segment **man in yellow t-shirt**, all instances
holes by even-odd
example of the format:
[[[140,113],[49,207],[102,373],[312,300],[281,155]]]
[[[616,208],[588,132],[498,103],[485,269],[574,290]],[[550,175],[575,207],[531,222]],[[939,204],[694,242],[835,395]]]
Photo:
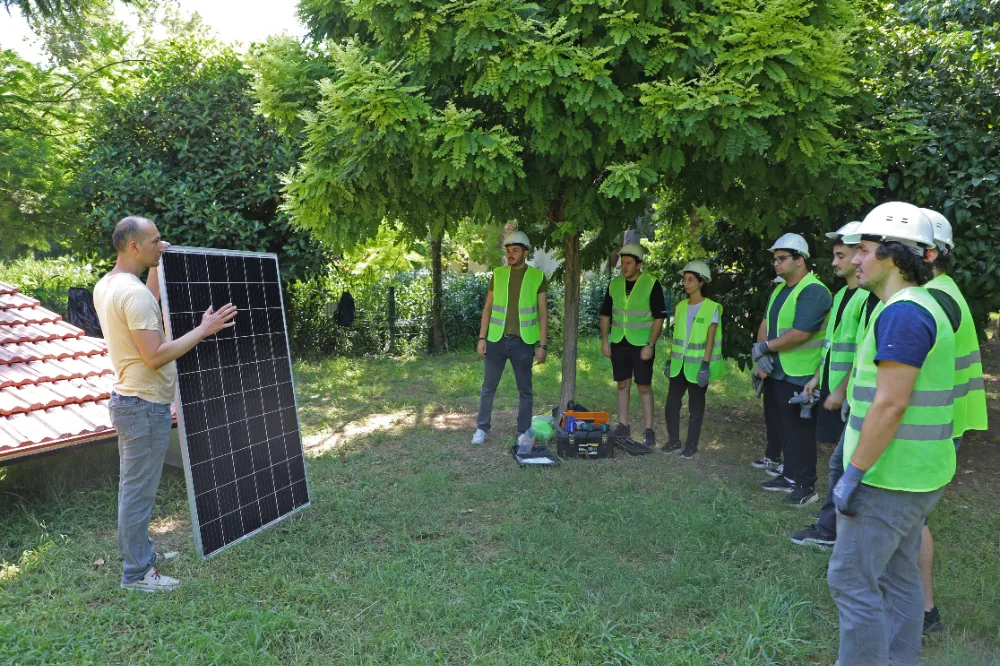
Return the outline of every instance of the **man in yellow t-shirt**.
[[[160,574],[156,565],[175,559],[179,554],[157,552],[148,534],[148,526],[170,436],[171,420],[170,405],[174,399],[177,377],[174,361],[207,337],[234,324],[236,307],[228,303],[216,312],[210,307],[204,314],[200,325],[177,340],[166,342],[159,303],[158,267],[161,255],[170,246],[162,240],[154,223],[142,217],[126,217],[117,224],[111,238],[118,254],[115,267],[96,284],[94,292],[94,302],[116,376],[110,403],[111,419],[118,433],[120,472],[118,512],[118,542],[124,565],[122,588],[148,592],[172,590],[179,584],[178,580]],[[148,269],[149,275],[145,286],[138,277]]]

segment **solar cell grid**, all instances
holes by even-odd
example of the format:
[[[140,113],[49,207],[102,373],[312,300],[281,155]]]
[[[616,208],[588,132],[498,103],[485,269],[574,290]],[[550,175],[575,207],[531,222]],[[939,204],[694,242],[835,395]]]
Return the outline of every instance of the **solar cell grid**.
[[[309,498],[297,421],[276,257],[264,255],[173,248],[164,255],[162,277],[171,338],[176,339],[199,324],[204,310],[233,303],[238,311],[234,326],[204,340],[177,361],[181,417],[186,443],[188,478],[196,541],[205,557],[308,504]]]

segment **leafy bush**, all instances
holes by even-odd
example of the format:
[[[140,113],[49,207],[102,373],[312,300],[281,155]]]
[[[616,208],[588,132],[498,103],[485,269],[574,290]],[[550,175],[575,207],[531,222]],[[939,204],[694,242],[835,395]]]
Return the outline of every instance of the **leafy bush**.
[[[120,219],[130,214],[153,218],[165,240],[189,246],[277,252],[286,278],[301,277],[320,268],[330,261],[324,246],[293,230],[288,214],[281,209],[281,175],[291,170],[300,153],[294,139],[280,136],[271,122],[254,112],[255,101],[250,88],[250,74],[234,51],[195,39],[179,39],[160,44],[138,74],[141,84],[100,107],[82,153],[75,194],[84,204],[87,223],[78,240],[83,254],[99,252],[111,257],[110,231]]]
[[[66,318],[68,306],[68,291],[70,287],[84,287],[92,290],[94,286],[104,272],[90,263],[77,262],[67,257],[47,259],[24,258],[6,263],[0,262],[0,281],[16,286],[20,292],[38,299],[44,307]]]

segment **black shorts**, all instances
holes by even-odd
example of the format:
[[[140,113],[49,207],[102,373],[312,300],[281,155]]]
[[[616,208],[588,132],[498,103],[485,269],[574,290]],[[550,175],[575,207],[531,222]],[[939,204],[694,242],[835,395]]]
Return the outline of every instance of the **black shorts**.
[[[610,343],[610,349],[614,380],[618,382],[633,378],[635,383],[639,385],[650,385],[652,381],[655,353],[654,347],[654,356],[647,361],[642,360],[640,356],[641,350],[645,347],[638,347],[624,341],[620,343]]]
[[[826,390],[821,393],[819,402],[814,407],[814,412],[816,415],[816,441],[820,443],[834,444],[838,442],[846,424],[842,421],[840,409],[832,411],[825,409],[823,405],[829,394]]]

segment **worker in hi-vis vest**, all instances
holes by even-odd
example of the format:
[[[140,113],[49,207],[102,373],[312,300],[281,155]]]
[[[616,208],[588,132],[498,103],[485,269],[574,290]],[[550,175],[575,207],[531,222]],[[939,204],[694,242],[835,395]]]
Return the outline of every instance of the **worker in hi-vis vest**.
[[[683,278],[683,288],[688,298],[678,303],[675,310],[670,355],[665,371],[669,384],[665,407],[668,441],[661,451],[668,454],[681,450],[680,458],[691,459],[697,452],[705,408],[708,382],[721,378],[724,368],[722,350],[721,305],[708,296],[712,273],[704,261],[695,260],[687,263],[680,272]],[[680,408],[685,391],[689,397],[689,420],[687,436],[682,451],[679,434]]]
[[[820,394],[817,405],[816,434],[817,443],[837,443],[829,463],[827,497],[814,524],[791,535],[792,542],[799,545],[811,545],[826,549],[832,548],[836,538],[836,512],[833,500],[832,491],[843,472],[843,434],[846,420],[843,416],[847,389],[857,348],[859,330],[864,329],[879,301],[877,296],[859,287],[855,267],[851,262],[858,246],[844,242],[845,236],[854,232],[861,223],[856,221],[845,224],[836,231],[824,234],[831,240],[833,258],[832,263],[836,276],[845,280],[847,284],[835,294],[827,325],[820,365],[814,377],[803,388],[807,395],[819,388]]]
[[[507,265],[495,269],[491,278],[481,320],[477,350],[486,363],[477,419],[477,429],[472,438],[472,444],[483,444],[491,427],[491,415],[496,390],[508,359],[512,366],[519,395],[517,418],[518,437],[530,428],[533,402],[532,375],[533,363],[543,363],[546,357],[548,328],[547,297],[548,283],[544,272],[525,263],[531,246],[527,234],[515,230],[504,239]]]
[[[651,387],[656,343],[661,333],[666,316],[665,298],[659,281],[641,270],[646,250],[637,243],[628,243],[619,250],[621,274],[611,280],[600,312],[600,332],[603,355],[611,359],[614,379],[617,384],[618,423],[611,432],[616,436],[630,436],[629,415],[630,390],[634,378],[641,400],[645,427],[644,444],[651,448],[655,447],[655,433],[653,429],[654,398]]]
[[[964,434],[967,430],[986,430],[988,426],[985,390],[979,343],[973,318],[966,300],[953,279],[947,274],[953,260],[954,243],[951,224],[941,213],[928,209],[920,209],[934,226],[934,239],[939,253],[932,266],[934,277],[925,285],[951,319],[958,318],[959,324],[956,330],[956,344],[954,404],[954,427],[953,438],[957,454]],[[933,581],[934,542],[929,527],[925,524],[922,534],[919,562],[924,594],[924,634],[942,630],[940,613],[934,602]]]
[[[839,666],[879,664],[919,664],[924,610],[923,588],[917,562],[923,525],[955,473],[956,455],[953,439],[956,326],[930,290],[920,286],[929,282],[937,252],[932,224],[917,207],[899,201],[876,206],[847,241],[860,241],[854,259],[860,286],[876,294],[885,306],[875,313],[856,355],[854,375],[849,397],[850,412],[844,438],[844,473],[833,490],[837,515],[837,536],[828,568],[828,585],[839,612]]]
[[[774,287],[752,351],[756,376],[764,381],[764,409],[767,443],[765,457],[751,462],[752,466],[770,473],[775,478],[761,484],[763,490],[787,493],[789,504],[803,506],[819,499],[814,489],[816,478],[816,452],[815,409],[805,419],[800,405],[791,402],[814,376],[820,365],[828,313],[833,302],[829,290],[809,269],[807,262],[810,256],[806,240],[798,234],[786,233],[770,249],[775,272],[785,280]]]

